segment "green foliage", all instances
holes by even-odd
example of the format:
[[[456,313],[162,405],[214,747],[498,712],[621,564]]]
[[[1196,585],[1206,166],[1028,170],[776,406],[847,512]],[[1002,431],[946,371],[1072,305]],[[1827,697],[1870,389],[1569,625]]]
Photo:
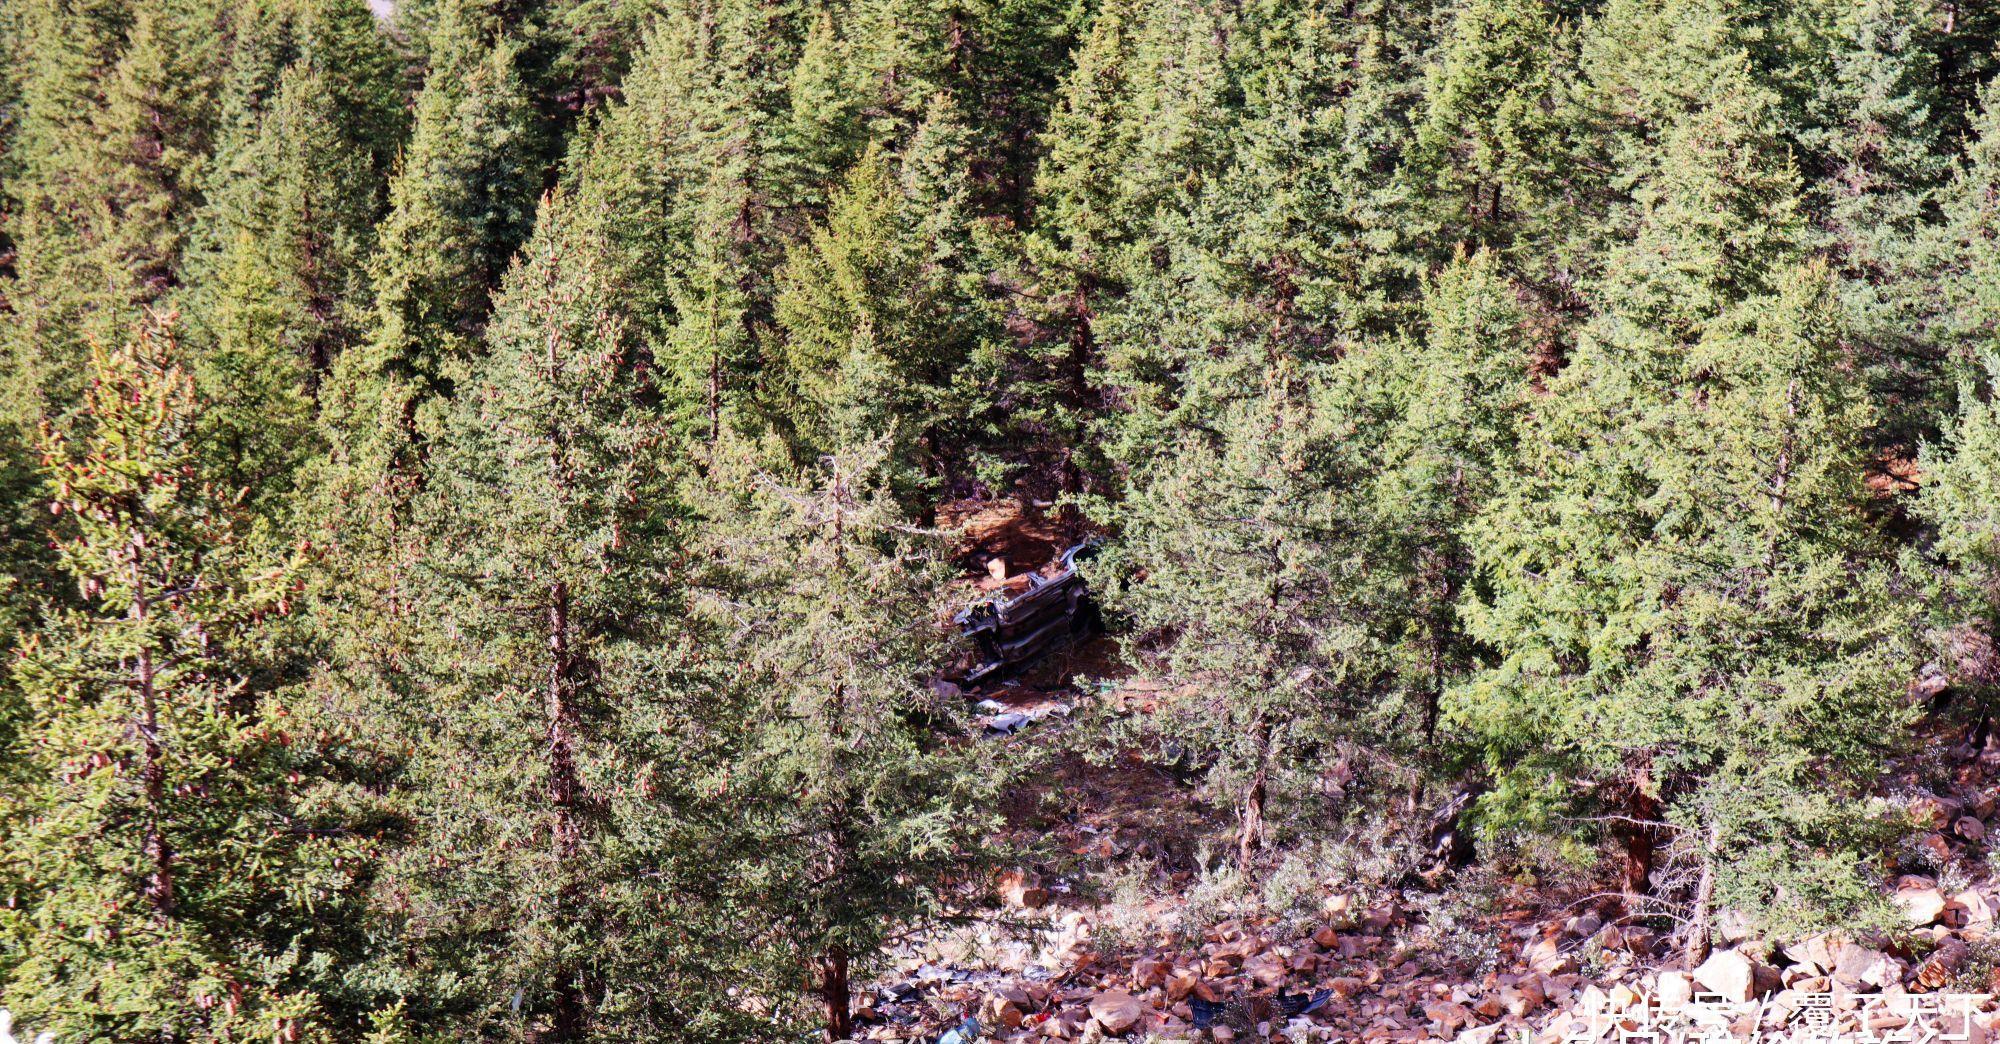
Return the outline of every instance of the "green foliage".
[[[1378,889],[1425,868],[1381,815],[1320,860],[1264,856],[1263,843],[1328,817],[1328,795],[1474,784],[1488,868],[1584,886],[1594,845],[1622,842],[1632,911],[1752,910],[1778,931],[1879,916],[1871,862],[1894,828],[1864,796],[1909,713],[1899,696],[1926,641],[1956,690],[1983,697],[2000,609],[2000,102],[1992,5],[1691,0],[402,0],[386,24],[361,0],[24,0],[0,5],[0,539],[0,821],[0,986],[10,1007],[68,1036],[412,1040],[768,1040],[843,1019],[889,942],[947,917],[987,861],[1008,765],[927,684],[952,656],[943,610],[962,596],[931,526],[948,499],[1053,501],[1059,530],[1103,542],[1090,574],[1130,668],[1161,683],[1160,713],[1110,732],[1160,749],[1238,813],[1237,870],[1197,884],[1200,926],[1223,891],[1307,911],[1311,874],[1354,871]],[[1439,945],[1459,943],[1457,910],[1432,904]]]
[[[0,810],[9,840],[0,877],[13,900],[0,918],[0,972],[11,1007],[56,1034],[127,1039],[171,1032],[205,1040],[273,1030],[331,1041],[326,1000],[340,973],[328,945],[366,869],[369,844],[347,833],[323,791],[321,745],[334,737],[300,735],[258,659],[256,633],[288,605],[291,563],[257,561],[246,553],[244,517],[232,492],[216,486],[198,454],[202,407],[166,328],[147,325],[125,349],[92,351],[82,408],[70,430],[49,434],[44,446],[49,499],[59,515],[60,568],[81,595],[77,608],[52,610],[11,669],[24,703],[6,738],[9,764]]]
[[[760,468],[745,446],[732,446],[710,475],[711,519],[705,550],[719,568],[703,613],[733,637],[724,647],[747,711],[737,805],[765,846],[760,859],[742,869],[771,925],[778,967],[814,970],[810,981],[829,1007],[829,1039],[846,1037],[847,976],[871,966],[886,942],[947,912],[950,886],[986,865],[998,817],[992,809],[1009,775],[988,748],[971,745],[956,726],[965,710],[925,686],[949,650],[949,636],[935,614],[950,578],[933,540],[903,527],[882,468],[885,449],[880,443],[829,456],[819,468],[779,478]]]
[[[451,1020],[508,1035],[554,1034],[566,1040],[713,1039],[737,1014],[714,1000],[731,945],[709,927],[728,910],[714,895],[718,837],[702,817],[703,772],[729,737],[709,730],[717,711],[685,605],[682,518],[674,488],[680,462],[660,417],[648,406],[625,328],[604,307],[618,289],[601,265],[602,214],[553,196],[543,206],[537,233],[501,293],[483,359],[463,377],[413,520],[423,556],[410,572],[412,624],[405,679],[386,714],[407,752],[400,779],[409,794],[412,840],[387,870],[393,916],[414,957],[382,971],[415,1018]]]

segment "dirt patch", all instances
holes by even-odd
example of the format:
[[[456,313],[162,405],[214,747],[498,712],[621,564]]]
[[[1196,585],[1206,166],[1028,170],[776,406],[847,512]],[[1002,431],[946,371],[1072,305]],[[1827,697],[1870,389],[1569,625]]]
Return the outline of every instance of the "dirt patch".
[[[982,590],[1000,587],[1003,579],[1046,568],[1073,540],[1060,523],[1037,504],[1016,499],[982,500],[970,498],[946,502],[938,508],[938,526],[959,532],[954,555],[968,573],[979,577]],[[992,565],[997,559],[1005,567],[996,573]]]

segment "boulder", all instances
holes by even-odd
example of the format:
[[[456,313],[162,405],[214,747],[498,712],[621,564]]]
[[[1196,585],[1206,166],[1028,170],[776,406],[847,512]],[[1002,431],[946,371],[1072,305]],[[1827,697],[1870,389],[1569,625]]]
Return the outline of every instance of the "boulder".
[[[1714,919],[1714,927],[1725,943],[1732,946],[1743,942],[1754,937],[1754,923],[1747,913],[1733,908],[1726,908],[1717,912]]]
[[[1777,976],[1773,970],[1765,968],[1740,951],[1734,950],[1718,950],[1692,973],[1693,980],[1705,991],[1737,1003],[1746,1002],[1775,986]]]
[[[1564,952],[1558,941],[1552,938],[1545,938],[1537,941],[1526,948],[1523,954],[1533,969],[1545,975],[1558,975],[1576,971],[1578,966],[1574,955]]]
[[[1952,898],[1953,903],[1963,909],[1965,922],[1969,925],[1987,924],[1995,920],[1995,909],[1992,900],[1977,890],[1968,888]]]
[[[1022,909],[1038,909],[1047,903],[1048,893],[1035,876],[1023,870],[1013,869],[1001,873],[997,882],[997,891],[1009,903]]]
[[[1425,1013],[1437,1029],[1446,1034],[1453,1034],[1461,1027],[1473,1024],[1475,1020],[1472,1011],[1463,1005],[1447,1001],[1431,1003],[1425,1006]]]
[[[1089,1010],[1093,1020],[1107,1033],[1114,1036],[1121,1036],[1133,1028],[1145,1015],[1147,1010],[1144,1004],[1130,993],[1120,990],[1102,992],[1091,1000]]]
[[[1335,999],[1343,1001],[1348,1000],[1361,993],[1367,985],[1362,979],[1357,977],[1348,976],[1334,978],[1327,985],[1332,991]]]
[[[1663,1011],[1671,1011],[1678,1010],[1691,1002],[1693,993],[1693,983],[1687,972],[1677,971],[1666,971],[1661,973],[1656,984],[1653,996],[1654,1004]]]
[[[1820,933],[1792,943],[1783,948],[1784,956],[1795,965],[1809,968],[1812,973],[1826,973],[1834,967],[1842,950],[1848,944],[1843,937],[1832,933]]]
[[[1934,886],[1924,887],[1906,887],[1897,891],[1893,899],[1909,923],[1920,926],[1932,924],[1944,914],[1949,902],[1941,890]]]
[[[1016,989],[1003,989],[988,996],[982,1008],[982,1019],[987,1022],[1000,1025],[1008,1029],[1017,1029],[1022,1025],[1031,1002],[1025,993]]]
[[[1834,981],[1844,986],[1880,989],[1901,982],[1903,966],[1900,961],[1882,952],[1846,942],[1841,948],[1829,973]]]
[[[1261,986],[1274,988],[1283,985],[1287,979],[1289,970],[1283,958],[1274,953],[1266,952],[1247,958],[1242,967],[1243,973],[1249,976]]]
[[[1969,816],[1961,816],[1954,822],[1953,831],[1961,838],[1969,842],[1977,843],[1983,839],[1985,831],[1984,823],[1979,819]]]

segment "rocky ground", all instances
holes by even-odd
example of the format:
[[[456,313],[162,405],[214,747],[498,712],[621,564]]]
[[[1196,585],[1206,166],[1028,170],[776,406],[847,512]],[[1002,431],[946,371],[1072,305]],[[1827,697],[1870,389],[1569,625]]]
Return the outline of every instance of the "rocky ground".
[[[1857,938],[1758,939],[1722,916],[1722,945],[1700,967],[1684,968],[1657,927],[1619,918],[1616,905],[1585,886],[1488,880],[1483,904],[1453,904],[1450,884],[1368,889],[1330,875],[1308,881],[1309,903],[1293,894],[1276,910],[1266,889],[1227,888],[1203,858],[1226,838],[1227,812],[1205,806],[1184,780],[1134,751],[1087,752],[1080,729],[1093,713],[1144,713],[1153,687],[1138,679],[1116,679],[1115,651],[1100,643],[1065,651],[1024,678],[971,693],[993,743],[1037,745],[1052,753],[1005,811],[1026,863],[999,876],[988,901],[948,929],[908,942],[861,1002],[859,1040],[931,1042],[974,1015],[981,1040],[1515,1041],[1791,1039],[1987,1040],[2000,1018],[1992,999],[1958,1000],[1953,995],[1991,993],[2000,956],[2000,882],[1988,870],[1987,830],[2000,810],[2000,745],[1971,746],[1963,726],[1929,722],[1924,750],[1887,774],[1883,793],[1929,828],[1912,851],[1885,860],[1885,867],[1921,865],[1932,873],[1885,875],[1884,889],[1904,918],[1901,928]],[[977,532],[969,565],[985,588],[1061,544],[1038,518],[996,513]],[[1275,1010],[1274,997],[1319,992],[1328,1000],[1308,1016],[1287,1018]],[[1191,999],[1240,1003],[1211,1029],[1194,1028]]]

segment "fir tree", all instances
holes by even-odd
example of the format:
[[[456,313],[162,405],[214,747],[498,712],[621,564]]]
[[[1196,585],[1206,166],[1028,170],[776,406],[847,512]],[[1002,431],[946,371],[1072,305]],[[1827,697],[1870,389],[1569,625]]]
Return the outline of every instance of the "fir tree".
[[[76,405],[86,344],[92,338],[108,342],[177,283],[189,217],[198,206],[202,165],[211,146],[216,50],[212,12],[201,5],[171,4],[130,9],[119,3],[102,3],[72,14],[59,5],[32,5],[25,17],[24,44],[35,57],[24,82],[18,217],[11,224],[18,252],[8,296],[15,317],[6,343],[11,414],[30,424],[43,413],[60,414]]]
[[[1512,224],[1545,220],[1558,209],[1562,193],[1565,90],[1562,69],[1570,64],[1567,40],[1543,0],[1476,0],[1457,9],[1441,49],[1443,55],[1426,76],[1423,113],[1414,129],[1410,161],[1454,217],[1445,222],[1483,244],[1504,245]]]
[[[274,1031],[300,1039],[331,1040],[324,943],[342,895],[355,889],[367,849],[310,796],[322,769],[312,738],[294,733],[283,696],[258,666],[257,632],[289,603],[287,566],[257,562],[246,553],[245,521],[232,492],[217,487],[199,451],[202,407],[165,326],[149,324],[122,350],[93,350],[83,405],[73,428],[49,434],[44,449],[62,570],[80,591],[77,609],[53,610],[12,669],[25,712],[8,740],[10,766],[0,806],[10,840],[0,872],[14,901],[0,918],[0,965],[11,1007],[59,1034],[118,1038],[214,1039]]]
[[[685,614],[675,448],[651,407],[624,327],[605,307],[619,290],[604,266],[601,215],[552,196],[543,206],[536,236],[504,286],[488,336],[488,352],[459,390],[413,525],[421,556],[410,572],[409,649],[401,664],[417,684],[391,688],[387,716],[412,751],[401,775],[413,798],[414,841],[390,869],[404,938],[419,956],[410,973],[414,1020],[486,1027],[539,1040],[713,1039],[742,1015],[715,1000],[733,943],[708,927],[728,909],[713,873],[722,850],[699,816],[709,749],[731,741],[705,693],[712,689]]]
[[[870,968],[896,933],[931,921],[944,913],[947,886],[982,865],[996,820],[989,810],[1006,777],[991,755],[948,734],[963,708],[945,704],[925,684],[947,651],[947,638],[934,613],[948,577],[934,549],[905,529],[878,469],[883,449],[877,445],[829,457],[802,482],[771,477],[741,448],[722,454],[711,485],[709,548],[720,568],[708,605],[735,637],[723,652],[737,667],[752,727],[736,769],[747,782],[737,799],[770,847],[764,858],[748,868],[761,916],[769,917],[783,968],[810,968],[809,986],[821,1003],[828,1042],[853,1036],[852,978]]]
[[[1361,461],[1341,435],[1345,420],[1283,362],[1264,373],[1264,394],[1247,398],[1227,411],[1215,436],[1192,435],[1133,476],[1129,496],[1120,509],[1121,537],[1107,554],[1106,571],[1114,576],[1143,569],[1144,582],[1100,584],[1133,636],[1136,658],[1151,674],[1187,684],[1163,715],[1162,731],[1195,765],[1209,764],[1209,779],[1237,812],[1237,860],[1246,870],[1269,837],[1268,804],[1308,751],[1374,723],[1365,676],[1377,650],[1366,607],[1378,596],[1365,565],[1368,535],[1352,505],[1333,493],[1359,475]]]
[[[969,193],[963,163],[964,133],[945,98],[938,98],[898,171],[879,147],[860,160],[831,208],[827,227],[796,247],[778,277],[777,320],[785,335],[791,381],[808,409],[791,415],[808,454],[883,436],[890,440],[886,468],[906,503],[920,512],[935,498],[935,486],[952,472],[964,474],[963,460],[979,443],[975,364],[998,332],[968,283],[977,280],[976,257],[964,230]]]

